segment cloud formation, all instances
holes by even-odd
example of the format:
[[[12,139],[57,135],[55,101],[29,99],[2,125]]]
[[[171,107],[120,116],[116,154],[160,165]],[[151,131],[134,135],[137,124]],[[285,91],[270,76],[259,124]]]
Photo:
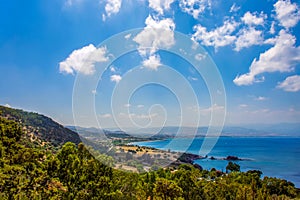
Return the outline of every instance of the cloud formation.
[[[244,16],[240,19],[247,25],[262,25],[264,24],[264,20],[266,17],[262,12],[259,16],[257,13],[250,13],[249,11],[244,14]]]
[[[120,80],[121,82],[122,77],[119,75],[111,75],[110,80],[113,82],[119,83]]]
[[[114,14],[117,14],[118,13],[120,9],[122,4],[122,0],[107,0],[106,3],[105,7],[105,11],[106,13],[102,15],[102,17],[103,21],[104,21],[109,17]]]
[[[156,11],[158,14],[163,15],[165,10],[170,10],[170,5],[175,1],[173,0],[149,0],[149,7]]]
[[[241,49],[250,47],[254,45],[257,45],[262,44],[264,39],[263,38],[262,33],[263,35],[262,31],[256,29],[252,27],[248,28],[244,28],[240,30],[238,34],[239,34],[237,39],[235,42],[235,51],[240,51]]]
[[[144,63],[142,63],[145,68],[152,70],[157,70],[159,66],[161,66],[162,65],[160,61],[160,57],[157,55],[150,55],[152,56],[148,56],[150,57],[142,62]]]
[[[199,24],[194,26],[194,30],[195,32],[192,37],[193,40],[197,41],[206,46],[212,46],[216,48],[223,47],[231,44],[236,40],[236,36],[233,34],[236,29],[238,25],[238,23],[232,20],[226,20],[222,26],[216,28],[216,29],[209,31],[207,31],[206,27],[203,26]]]
[[[205,11],[206,9],[210,9],[211,7],[211,0],[180,0],[179,3],[180,7],[182,11],[188,13],[188,14],[193,16],[196,19],[198,19],[199,15]]]
[[[281,25],[287,29],[288,29],[295,26],[298,22],[300,19],[300,11],[296,3],[291,3],[291,1],[289,0],[278,0],[274,5],[277,20],[279,21]]]
[[[284,81],[278,84],[277,88],[282,89],[285,91],[290,92],[295,92],[300,91],[300,76],[298,75],[295,75],[287,77]]]
[[[59,70],[61,73],[74,74],[75,72],[80,73],[86,75],[91,75],[95,73],[95,63],[100,62],[104,62],[108,60],[106,47],[97,48],[92,44],[89,45],[77,50],[75,50],[69,55],[67,59],[59,63]]]
[[[271,73],[272,72],[289,72],[293,71],[296,64],[300,62],[300,48],[295,46],[296,38],[292,35],[284,30],[281,30],[276,38],[273,38],[266,41],[266,43],[273,44],[275,45],[265,52],[260,54],[259,59],[255,58],[252,62],[248,73],[241,75],[236,77],[233,82],[237,85],[250,85],[255,82],[260,81],[257,77],[259,75],[267,72]]]
[[[267,98],[262,96],[257,96],[259,97],[255,97],[254,100],[259,101],[263,101],[267,100]]]
[[[157,50],[161,48],[163,49],[167,49],[171,47],[175,42],[174,35],[175,24],[171,18],[162,19],[162,20],[155,19],[151,16],[149,15],[145,21],[145,27],[133,40],[137,43],[139,44],[139,49],[138,47],[139,53],[143,56],[145,56],[154,54]]]

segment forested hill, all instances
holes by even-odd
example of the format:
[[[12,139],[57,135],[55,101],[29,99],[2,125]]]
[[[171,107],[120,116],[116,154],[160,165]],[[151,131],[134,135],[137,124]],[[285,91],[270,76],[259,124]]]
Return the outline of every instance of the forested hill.
[[[58,123],[54,121],[50,118],[40,114],[31,112],[27,112],[19,109],[15,109],[2,106],[0,106],[0,116],[10,120],[12,120],[17,122],[22,125],[23,133],[24,131],[27,138],[28,136],[31,141],[40,145],[62,146],[65,142],[72,142],[76,144],[80,144],[81,140],[78,134],[66,128]]]

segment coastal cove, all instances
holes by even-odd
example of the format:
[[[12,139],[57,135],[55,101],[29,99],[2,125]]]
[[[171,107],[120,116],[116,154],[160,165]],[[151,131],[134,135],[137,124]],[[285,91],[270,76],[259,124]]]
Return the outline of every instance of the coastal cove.
[[[228,156],[235,156],[246,160],[238,161],[240,160],[234,161],[241,166],[241,171],[255,170],[259,170],[263,172],[263,176],[267,176],[280,178],[288,180],[294,183],[296,187],[300,188],[300,173],[299,169],[300,163],[299,159],[300,155],[300,137],[220,137],[213,149],[208,154],[206,159],[199,159],[194,161],[194,163],[198,164],[205,169],[209,170],[213,168],[225,172],[225,168],[229,161],[222,159]],[[204,138],[196,138],[192,140],[191,138],[176,138],[172,139],[161,140],[153,141],[137,142],[131,143],[134,145],[150,147],[165,150],[169,150],[179,152],[185,152],[199,155],[200,149],[203,142]],[[211,157],[217,158],[212,160]]]

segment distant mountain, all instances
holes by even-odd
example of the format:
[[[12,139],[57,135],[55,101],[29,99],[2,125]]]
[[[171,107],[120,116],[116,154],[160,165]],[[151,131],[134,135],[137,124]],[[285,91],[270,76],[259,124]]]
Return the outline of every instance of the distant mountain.
[[[242,127],[250,128],[254,128],[259,131],[263,131],[269,133],[269,134],[285,136],[300,136],[300,123],[280,123],[276,124],[259,124],[249,125],[245,125]]]
[[[115,130],[116,131],[111,130],[99,129],[92,127],[88,128],[77,126],[66,126],[66,128],[78,133],[81,137],[86,138],[92,139],[94,138],[99,140],[100,139],[105,139],[114,137],[121,138],[127,138],[131,137],[131,136],[123,131]]]
[[[77,144],[81,142],[79,135],[75,132],[71,130],[66,128],[58,123],[54,121],[50,118],[40,114],[31,112],[27,112],[19,109],[15,109],[2,106],[0,106],[0,116],[17,122],[21,124],[22,128],[26,135],[30,140],[43,145],[48,144],[55,146],[60,146],[69,141]]]
[[[268,125],[264,124],[251,125],[231,126],[224,126],[222,130],[221,136],[231,136],[260,137],[277,136],[281,136],[300,137],[300,124],[296,123],[283,123],[281,124],[272,124]],[[126,133],[119,131],[115,130],[117,129],[111,130],[103,130],[107,133],[114,134],[125,134],[129,135],[133,137],[148,138],[156,138],[175,137],[179,130],[179,127],[173,126],[166,126],[161,129],[157,127],[147,128],[140,129],[136,130],[133,129]],[[182,134],[181,136],[185,137],[189,137],[193,136],[202,137],[207,134],[208,127],[200,127],[196,128],[190,127],[180,127]],[[218,129],[215,127],[211,127],[211,131],[212,136],[216,135]],[[100,129],[92,128],[79,128],[87,131],[92,132]]]

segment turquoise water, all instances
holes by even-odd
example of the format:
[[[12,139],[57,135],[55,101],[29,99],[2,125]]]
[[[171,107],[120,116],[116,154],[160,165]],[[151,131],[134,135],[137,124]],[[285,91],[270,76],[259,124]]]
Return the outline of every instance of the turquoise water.
[[[300,138],[282,137],[220,137],[216,144],[208,154],[207,152],[208,157],[212,156],[221,158],[226,157],[229,155],[251,159],[246,161],[238,161],[237,163],[241,166],[241,170],[244,171],[255,169],[263,171],[263,176],[269,176],[281,178],[291,181],[299,188],[300,186]],[[158,141],[136,142],[135,145],[147,146],[165,150],[169,149],[175,151],[188,152],[201,155],[200,149],[203,142],[203,138],[187,139],[189,138],[178,138],[174,139],[170,139]],[[228,161],[218,160],[202,159],[194,161],[200,165],[205,169],[215,168],[224,172]]]

